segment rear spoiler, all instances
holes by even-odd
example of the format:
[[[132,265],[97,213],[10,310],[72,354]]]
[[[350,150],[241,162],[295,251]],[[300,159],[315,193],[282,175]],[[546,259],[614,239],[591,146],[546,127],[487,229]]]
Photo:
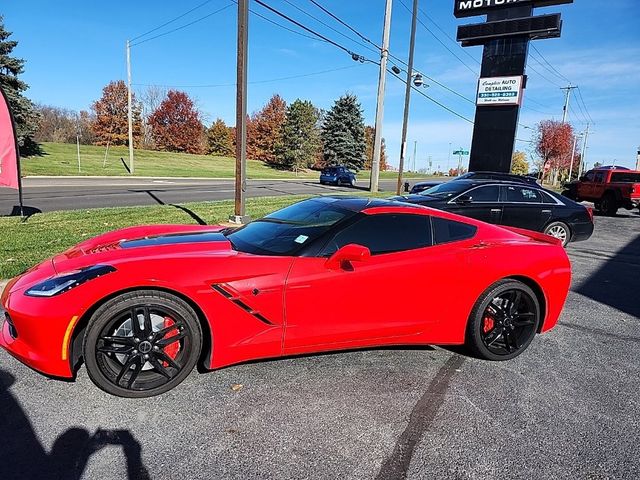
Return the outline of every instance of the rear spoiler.
[[[552,236],[537,232],[514,227],[506,226],[501,227],[515,233],[523,236],[528,237],[534,240],[559,246],[562,246],[562,241],[559,239]]]

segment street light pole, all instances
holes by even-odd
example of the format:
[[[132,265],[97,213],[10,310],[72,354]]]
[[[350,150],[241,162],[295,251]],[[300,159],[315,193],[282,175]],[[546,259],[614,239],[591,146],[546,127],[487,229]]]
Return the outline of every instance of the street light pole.
[[[248,27],[248,0],[238,0],[237,62],[236,113],[236,152],[235,191],[235,207],[234,214],[230,218],[231,222],[245,224],[250,219],[246,216],[245,205],[246,181],[246,157],[247,123],[246,119],[247,111],[247,93]]]
[[[391,22],[392,6],[392,0],[386,0],[382,45],[380,67],[377,101],[375,124],[373,157],[372,162],[370,184],[370,192],[377,192],[379,187],[379,178],[381,153],[382,135],[382,126],[384,114],[384,99],[386,83],[386,78],[387,62],[389,51],[389,43]]]
[[[406,152],[406,142],[410,101],[413,73],[413,67],[416,31],[417,25],[418,0],[413,0],[412,22],[410,44],[407,73],[405,96],[404,114],[401,145],[401,151],[398,176],[396,194],[400,195],[403,177],[403,171]]]
[[[134,162],[133,139],[133,124],[132,101],[131,69],[130,42],[128,39],[126,45],[127,73],[127,83],[128,119],[128,132],[129,154],[129,165],[130,173],[134,175]]]

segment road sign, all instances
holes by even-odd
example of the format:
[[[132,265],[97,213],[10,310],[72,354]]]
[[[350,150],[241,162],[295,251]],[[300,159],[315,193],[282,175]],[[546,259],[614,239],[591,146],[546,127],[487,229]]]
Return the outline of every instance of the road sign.
[[[459,150],[452,152],[455,155],[469,155],[469,151],[465,150]]]

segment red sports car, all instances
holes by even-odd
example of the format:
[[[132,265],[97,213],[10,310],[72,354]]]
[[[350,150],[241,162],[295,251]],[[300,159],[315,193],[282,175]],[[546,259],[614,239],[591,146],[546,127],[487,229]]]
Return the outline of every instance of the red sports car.
[[[508,360],[520,354],[538,334],[555,326],[570,288],[570,261],[557,239],[534,232],[510,230],[433,209],[385,200],[321,197],[297,203],[237,229],[204,226],[160,225],[128,228],[92,238],[35,267],[10,282],[1,296],[0,345],[28,366],[52,376],[73,378],[82,359],[94,384],[112,394],[127,397],[144,397],[160,394],[178,385],[199,361],[208,370],[255,359],[370,346],[424,344],[466,344],[475,355],[492,360]]]

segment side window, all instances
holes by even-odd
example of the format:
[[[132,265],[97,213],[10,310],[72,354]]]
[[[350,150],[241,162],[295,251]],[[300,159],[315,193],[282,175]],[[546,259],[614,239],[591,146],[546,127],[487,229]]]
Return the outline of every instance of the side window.
[[[585,176],[585,181],[588,182],[593,182],[595,177],[595,173],[593,171],[589,171]]]
[[[542,203],[542,197],[539,191],[535,189],[525,187],[507,186],[503,188],[503,201],[509,203]]]
[[[595,175],[594,182],[597,183],[604,183],[605,179],[605,172],[597,172]]]
[[[343,246],[354,243],[365,246],[370,249],[372,255],[396,252],[420,248],[432,245],[430,217],[422,215],[402,214],[380,214],[378,215],[368,215],[336,234],[321,252],[320,256],[330,256]]]
[[[471,198],[473,203],[497,203],[499,196],[499,187],[496,185],[492,185],[490,186],[485,186],[476,188],[468,192],[468,194]]]
[[[446,219],[435,217],[432,218],[434,237],[434,244],[436,245],[468,239],[474,237],[477,231],[477,227],[463,223]]]
[[[545,192],[540,192],[542,195],[543,199],[543,203],[548,204],[557,204],[557,202],[552,196]]]

